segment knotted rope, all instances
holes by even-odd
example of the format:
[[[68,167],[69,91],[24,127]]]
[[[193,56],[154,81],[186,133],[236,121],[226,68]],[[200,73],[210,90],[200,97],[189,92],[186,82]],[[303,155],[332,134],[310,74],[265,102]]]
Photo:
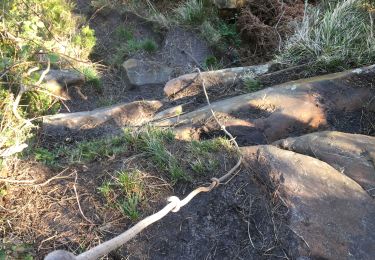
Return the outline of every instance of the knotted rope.
[[[106,255],[126,243],[133,238],[147,227],[163,218],[171,212],[177,212],[184,206],[190,202],[194,197],[203,192],[209,192],[229,179],[240,166],[242,162],[242,157],[239,151],[239,147],[233,136],[226,130],[225,126],[220,123],[213,110],[206,90],[204,80],[201,76],[201,71],[197,69],[199,77],[202,79],[202,86],[208,105],[215,120],[224,132],[230,139],[234,143],[239,155],[239,159],[237,163],[233,168],[220,178],[212,178],[210,186],[204,187],[198,187],[189,194],[182,200],[175,196],[169,197],[168,199],[169,203],[162,209],[156,213],[143,219],[134,226],[123,233],[114,238],[96,246],[77,256],[69,252],[62,250],[57,250],[52,252],[46,256],[45,260],[91,260],[99,258]]]

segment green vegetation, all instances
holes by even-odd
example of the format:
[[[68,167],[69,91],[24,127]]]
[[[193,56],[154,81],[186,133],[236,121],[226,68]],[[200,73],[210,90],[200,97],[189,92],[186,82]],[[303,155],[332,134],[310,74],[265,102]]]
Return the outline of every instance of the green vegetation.
[[[118,154],[123,153],[127,151],[127,145],[126,141],[123,136],[117,136],[93,141],[80,142],[77,147],[72,150],[61,150],[62,155],[66,154],[66,156],[70,156],[70,162],[84,162],[103,159],[106,158],[110,158]]]
[[[207,16],[206,10],[204,6],[203,0],[187,0],[174,10],[175,16],[176,21],[180,24],[196,26],[202,24],[205,20]]]
[[[32,245],[23,243],[18,244],[8,243],[3,243],[1,244],[0,245],[0,258],[1,260],[10,259],[18,259],[29,260],[33,260],[34,258],[30,252],[32,251]]]
[[[140,216],[140,213],[137,208],[138,208],[139,199],[138,196],[134,195],[133,195],[125,199],[121,200],[118,204],[119,207],[124,214],[128,216],[133,221],[137,220]]]
[[[236,28],[236,23],[230,24],[220,18],[218,10],[213,6],[211,1],[205,0],[189,0],[171,3],[171,8],[163,12],[157,9],[151,1],[138,1],[134,0],[128,2],[126,6],[126,11],[129,11],[141,16],[145,19],[159,25],[159,28],[169,28],[176,25],[186,27],[190,29],[196,30],[214,47],[224,50],[230,45],[234,45],[238,46],[241,42],[239,34]]]
[[[230,141],[224,138],[216,138],[211,140],[197,141],[193,140],[188,146],[188,149],[193,155],[197,156],[201,155],[205,155],[209,153],[213,153],[218,152],[223,149],[228,150],[230,150],[232,146],[231,145]]]
[[[248,92],[254,92],[260,90],[262,88],[261,83],[257,80],[251,77],[246,77],[244,80],[245,91]]]
[[[0,150],[23,143],[29,136],[33,125],[24,119],[34,118],[43,115],[56,113],[60,107],[59,100],[47,92],[40,89],[41,77],[37,71],[46,69],[50,63],[51,67],[68,68],[74,66],[81,67],[81,60],[86,60],[96,42],[94,31],[87,26],[81,26],[83,22],[81,18],[73,14],[73,4],[66,0],[15,0],[11,1],[2,1],[0,12],[0,32],[0,81]],[[92,66],[85,61],[86,67]]]
[[[373,63],[375,60],[375,39],[374,18],[369,11],[373,4],[365,0],[342,0],[340,1],[324,1],[317,7],[307,6],[306,14],[303,20],[297,29],[295,35],[290,38],[278,58],[282,62],[296,64],[309,62],[313,64],[313,69],[338,70]]]
[[[111,193],[112,189],[111,185],[112,185],[110,181],[105,181],[98,189],[99,191],[102,195],[103,196],[108,199]]]
[[[209,55],[205,60],[204,65],[203,63],[203,68],[206,70],[217,70],[222,68],[222,66],[219,62],[215,56]]]
[[[155,52],[157,49],[157,45],[155,41],[150,39],[147,39],[140,42],[140,44],[142,49],[150,53],[153,52]]]
[[[219,17],[218,10],[212,6],[211,1],[195,0],[189,0],[181,3],[174,11],[174,16],[169,18],[173,23],[186,26],[192,29],[198,29],[201,35],[214,47],[224,50],[230,45],[240,46],[241,40],[236,28],[236,23],[230,24],[224,21]]]
[[[35,156],[35,160],[40,161],[48,165],[52,165],[55,164],[55,160],[57,159],[57,155],[52,152],[51,152],[44,148],[36,148],[34,152]]]
[[[108,203],[115,205],[123,214],[127,216],[133,221],[137,220],[141,214],[139,209],[141,205],[139,205],[142,200],[144,196],[144,190],[140,172],[136,170],[131,171],[120,171],[116,173],[117,178],[115,178],[113,182],[108,181],[104,181],[102,185],[98,189],[102,196],[106,199]]]
[[[139,135],[140,141],[140,149],[148,154],[156,165],[160,168],[169,172],[172,183],[182,180],[187,180],[189,179],[179,164],[176,158],[166,147],[166,143],[170,142],[174,140],[174,134],[170,130],[162,131],[158,129],[150,129]]]
[[[59,146],[52,150],[48,150],[44,148],[37,148],[32,151],[36,160],[51,166],[55,166],[76,163],[84,163],[111,158],[126,154],[141,154],[148,161],[152,161],[152,166],[155,170],[166,173],[171,183],[174,184],[181,181],[190,181],[191,177],[186,169],[190,167],[195,172],[201,174],[201,173],[214,171],[219,165],[219,161],[212,155],[224,150],[231,151],[231,144],[229,140],[222,138],[217,138],[212,140],[200,141],[192,141],[180,148],[187,151],[182,154],[178,154],[174,149],[174,133],[169,129],[162,129],[147,127],[143,129],[136,131],[129,129],[125,129],[122,135],[115,136],[97,140],[80,142],[73,146]],[[118,181],[126,193],[136,189],[134,185],[134,179],[135,173],[130,174],[123,172],[118,175]],[[103,196],[107,197],[111,189],[111,183],[105,182],[99,189]],[[141,190],[140,185],[135,185]]]
[[[115,33],[118,43],[117,51],[112,58],[112,63],[116,65],[121,65],[124,60],[124,58],[142,50],[147,52],[152,53],[156,51],[158,47],[157,43],[152,39],[148,39],[148,38],[140,40],[135,39],[134,35],[132,30],[124,26],[120,26],[116,29]]]
[[[232,151],[232,146],[229,140],[222,138],[216,138],[211,140],[197,141],[193,141],[189,143],[187,148],[189,152],[190,160],[189,164],[191,168],[194,172],[198,174],[202,174],[216,171],[220,165],[219,161],[211,155],[224,150],[228,151]]]
[[[130,40],[134,38],[133,31],[126,27],[122,25],[122,26],[117,27],[115,31],[116,37],[120,40],[125,41]]]
[[[85,77],[87,83],[92,85],[96,90],[101,91],[102,89],[102,84],[99,73],[98,73],[97,69],[93,66],[84,66],[83,68],[82,66],[81,72]]]

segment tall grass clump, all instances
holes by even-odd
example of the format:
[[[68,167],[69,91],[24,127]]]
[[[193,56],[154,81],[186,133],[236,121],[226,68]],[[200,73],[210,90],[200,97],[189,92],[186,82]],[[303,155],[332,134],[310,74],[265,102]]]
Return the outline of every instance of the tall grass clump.
[[[174,11],[177,21],[182,24],[193,25],[198,25],[203,23],[207,16],[207,14],[202,0],[188,0],[175,9]]]
[[[375,59],[374,17],[371,16],[369,1],[361,0],[341,0],[339,1],[324,1],[317,7],[306,5],[305,15],[303,20],[298,26],[294,35],[287,41],[285,46],[278,58],[282,62],[292,64],[313,63],[317,69],[334,70],[338,70],[373,63]]]

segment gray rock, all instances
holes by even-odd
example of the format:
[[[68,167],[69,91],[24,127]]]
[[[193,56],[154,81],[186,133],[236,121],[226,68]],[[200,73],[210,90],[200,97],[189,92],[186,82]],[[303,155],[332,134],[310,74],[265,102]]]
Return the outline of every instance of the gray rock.
[[[348,176],[362,186],[371,196],[375,197],[375,137],[356,134],[351,134],[333,131],[324,131],[301,136],[294,138],[288,138],[275,142],[276,145],[283,149],[289,150],[314,157],[329,164],[338,171]]]
[[[374,259],[375,251],[375,202],[355,181],[335,169],[326,163],[311,157],[280,149],[273,146],[259,146],[245,147],[241,149],[246,167],[253,172],[274,192],[273,196],[279,197],[288,208],[289,227],[295,234],[299,241],[296,252],[288,252],[294,256],[309,256],[315,259]],[[287,245],[291,241],[281,241]]]
[[[122,64],[125,70],[127,78],[129,82],[132,86],[156,85],[165,84],[169,80],[173,72],[173,69],[156,62],[150,61],[145,61],[134,59],[129,59]]]
[[[66,87],[74,85],[80,85],[84,84],[85,80],[85,76],[82,74],[76,71],[72,70],[59,70],[51,69],[44,78],[43,83],[44,88],[45,88],[54,94],[58,95],[62,95],[63,92]],[[40,71],[38,73],[40,74],[44,71]]]
[[[85,79],[84,75],[76,71],[72,70],[57,70],[51,69],[47,74],[44,79],[44,81],[48,83],[53,81],[63,85],[65,86],[68,85],[76,85],[83,84],[85,80]]]

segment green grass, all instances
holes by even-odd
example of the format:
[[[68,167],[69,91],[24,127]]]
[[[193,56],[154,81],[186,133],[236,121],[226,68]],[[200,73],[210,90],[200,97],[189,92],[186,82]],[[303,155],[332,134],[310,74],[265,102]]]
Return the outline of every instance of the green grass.
[[[138,210],[140,201],[142,200],[144,192],[143,184],[139,170],[133,170],[131,171],[121,171],[117,172],[117,184],[121,189],[123,193],[123,198],[118,200],[118,205],[122,212],[122,213],[126,215],[133,221],[138,219],[140,215],[140,211]]]
[[[97,106],[100,107],[106,107],[111,106],[117,103],[116,102],[116,101],[111,98],[102,97],[98,99]]]
[[[36,54],[42,51],[50,61],[52,66],[64,69],[78,68],[83,64],[88,64],[87,60],[96,42],[95,32],[89,27],[85,25],[85,21],[74,12],[74,5],[72,1],[64,0],[54,0],[50,1],[44,0],[14,0],[1,2],[0,29],[0,69],[2,76],[0,86],[0,116],[1,120],[0,131],[0,150],[11,147],[13,143],[23,143],[31,135],[31,127],[25,127],[23,120],[10,114],[14,102],[14,98],[17,94],[21,85],[25,86],[28,90],[22,97],[17,110],[23,119],[28,119],[55,113],[60,109],[60,100],[39,90],[37,84],[36,73],[27,73],[33,68],[46,69],[45,59]]]
[[[91,85],[99,91],[103,90],[102,89],[102,82],[100,78],[100,75],[96,69],[92,66],[86,66],[81,69],[81,73],[85,76],[86,82]]]
[[[8,193],[6,189],[7,188],[1,187],[0,188],[0,198],[5,197]]]
[[[248,92],[254,92],[260,90],[262,87],[260,81],[257,80],[250,77],[248,77],[244,79],[244,87],[247,93]]]
[[[175,156],[167,149],[167,145],[174,141],[174,133],[169,129],[165,129],[155,128],[149,127],[140,132],[135,133],[130,130],[125,130],[124,134],[129,143],[131,143],[136,149],[146,153],[159,170],[167,171],[172,182],[173,183],[184,180],[190,180],[186,174]]]
[[[117,65],[121,65],[127,57],[132,55],[143,50],[149,53],[153,53],[154,52],[158,49],[158,45],[157,44],[154,40],[150,39],[137,40],[137,39],[132,38],[122,43],[117,47],[116,52],[112,57],[111,59],[111,63]]]
[[[179,7],[174,10],[175,18],[180,24],[190,25],[194,25],[193,26],[202,24],[207,17],[207,13],[205,11],[203,0],[187,0],[182,3]]]
[[[57,155],[54,151],[52,152],[44,148],[36,148],[34,152],[35,160],[38,161],[39,161],[47,165],[52,165],[56,164],[56,160],[58,157],[58,153]]]
[[[157,45],[155,41],[151,39],[148,39],[144,40],[140,42],[141,46],[142,49],[149,53],[155,52],[156,51],[158,46]]]
[[[367,1],[361,0],[343,0],[339,1],[326,1],[318,7],[308,6],[304,20],[300,23],[294,35],[289,39],[284,48],[278,57],[279,61],[292,64],[311,63],[311,69],[336,70],[340,70],[352,67],[368,64],[375,62],[375,43],[373,19],[369,13],[369,6],[366,6]]]
[[[144,196],[144,184],[142,180],[140,171],[136,170],[129,171],[119,171],[115,173],[115,177],[113,182],[107,180],[103,182],[101,186],[97,188],[100,193],[107,201],[111,205],[115,205],[121,212],[123,214],[130,218],[133,221],[137,220],[141,215],[140,208],[140,203]]]
[[[108,198],[110,195],[112,191],[112,183],[109,181],[105,181],[98,189],[101,194],[106,198]]]
[[[127,216],[133,221],[138,220],[141,214],[139,210],[138,211],[139,198],[137,195],[133,195],[131,196],[130,196],[125,199],[120,200],[117,205],[123,213],[123,214]]]
[[[190,161],[189,163],[191,168],[195,173],[199,174],[203,174],[216,171],[220,165],[219,161],[215,158],[215,154],[221,151],[228,151],[233,150],[229,140],[222,138],[216,138],[211,140],[197,141],[192,141],[188,146],[188,151],[190,155]]]
[[[128,148],[125,138],[122,136],[115,136],[109,138],[98,140],[92,141],[88,141],[80,142],[75,148],[71,149],[63,149],[62,154],[71,158],[68,160],[72,163],[77,162],[88,162],[112,157],[122,153],[126,152]]]
[[[122,188],[127,196],[131,195],[132,194],[136,194],[140,199],[143,195],[143,187],[141,179],[140,172],[136,170],[132,170],[134,171],[122,171],[118,172],[118,182],[119,184]]]
[[[208,153],[212,153],[221,151],[222,149],[227,150],[231,149],[231,145],[229,140],[219,137],[221,138],[216,138],[211,140],[195,141],[196,140],[191,141],[188,146],[188,150],[194,155],[197,156],[204,155]]]
[[[217,70],[222,68],[222,66],[219,62],[215,56],[209,55],[205,60],[204,65],[203,63],[203,68],[206,70]]]
[[[182,168],[179,164],[176,158],[171,152],[167,150],[166,146],[166,142],[171,141],[172,134],[168,131],[163,132],[159,130],[146,132],[142,139],[141,149],[147,153],[150,157],[153,162],[160,168],[168,171],[171,179],[172,183],[175,183],[182,180],[187,180],[189,179]]]
[[[133,39],[134,39],[134,35],[132,30],[122,25],[120,26],[118,26],[115,31],[115,34],[118,39],[122,41],[127,41]]]

